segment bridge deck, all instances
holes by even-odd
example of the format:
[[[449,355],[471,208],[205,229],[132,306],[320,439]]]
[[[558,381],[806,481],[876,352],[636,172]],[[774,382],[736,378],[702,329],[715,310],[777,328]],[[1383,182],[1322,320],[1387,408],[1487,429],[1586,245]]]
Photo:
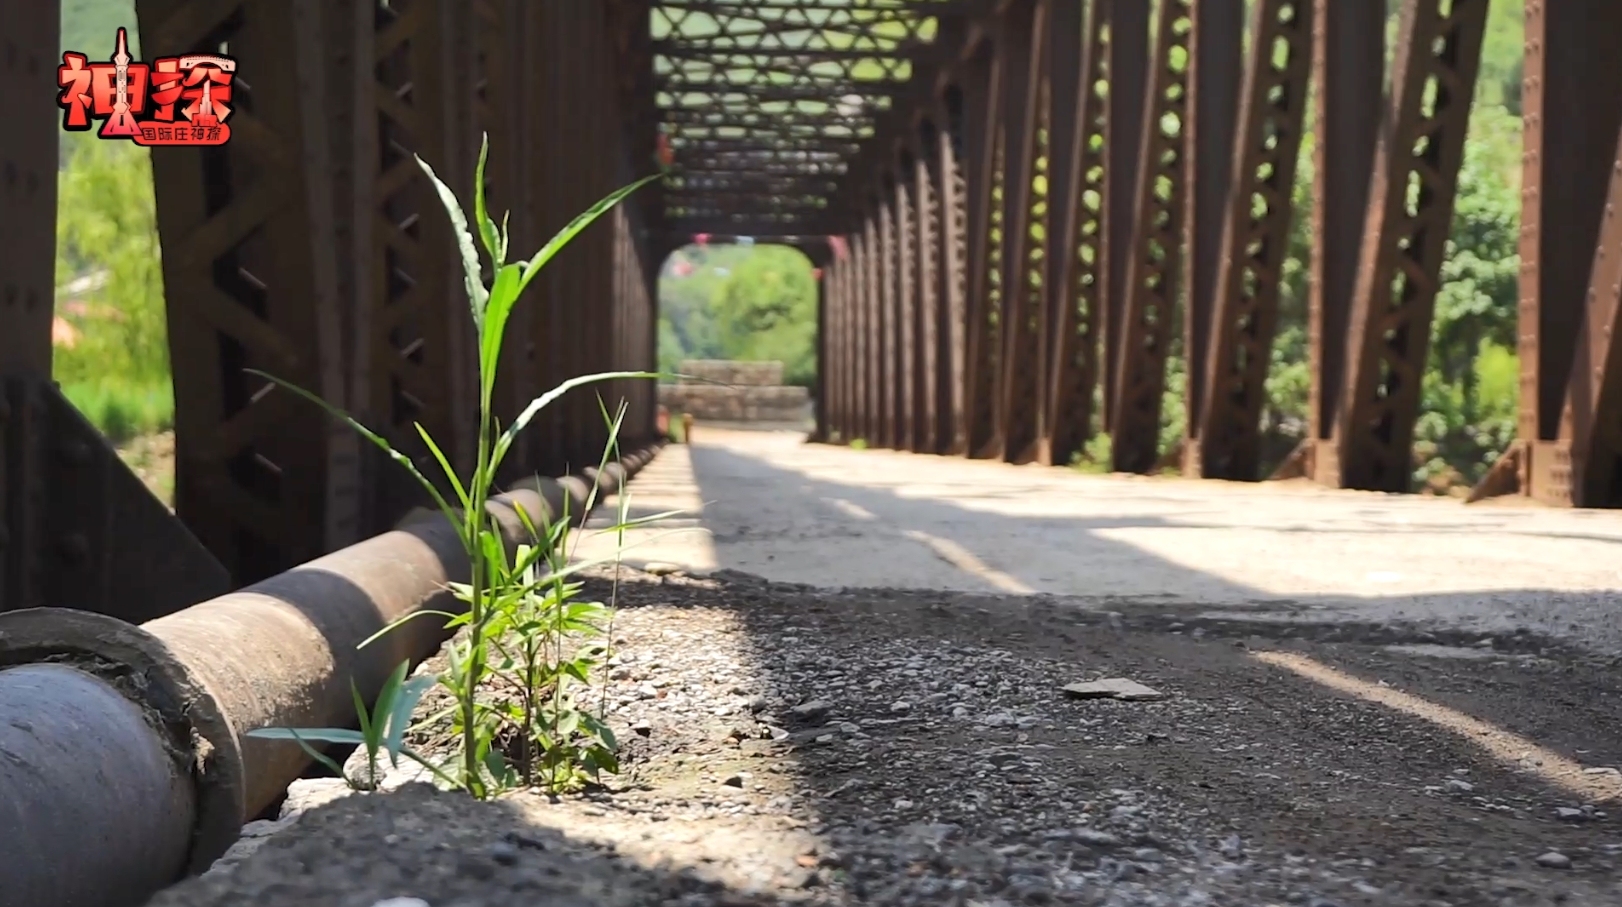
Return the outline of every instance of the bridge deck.
[[[1260,619],[1381,622],[1425,621],[1459,629],[1498,633],[1524,628],[1622,652],[1622,616],[1613,603],[1622,580],[1622,513],[1460,504],[1456,500],[1331,490],[1308,483],[1238,483],[1080,474],[1070,470],[803,444],[795,434],[700,428],[696,447],[670,446],[631,486],[637,511],[696,510],[698,516],[629,537],[628,561],[666,561],[699,570],[734,569],[782,581],[824,586],[925,588],[1075,597],[1094,607],[1135,604],[1188,605]]]

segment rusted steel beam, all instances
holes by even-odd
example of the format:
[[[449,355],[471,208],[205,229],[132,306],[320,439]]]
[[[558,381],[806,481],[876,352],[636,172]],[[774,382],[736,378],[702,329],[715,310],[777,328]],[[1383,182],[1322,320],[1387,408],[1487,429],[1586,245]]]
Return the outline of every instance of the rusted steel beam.
[[[862,315],[860,334],[862,345],[862,438],[870,445],[879,445],[883,413],[881,391],[882,330],[880,281],[881,271],[876,213],[866,219],[860,236]]]
[[[1186,143],[1188,69],[1186,56],[1191,28],[1192,0],[1165,0],[1159,7],[1155,59],[1143,130],[1132,255],[1128,263],[1127,284],[1120,330],[1121,356],[1117,369],[1112,445],[1112,468],[1117,471],[1147,473],[1159,460],[1159,426],[1167,356],[1175,318],[1181,255]]]
[[[1113,432],[1117,382],[1121,359],[1122,328],[1133,257],[1141,149],[1148,89],[1150,5],[1137,0],[1095,0],[1107,18],[1106,80],[1108,87],[1105,135],[1106,147],[1102,252],[1104,264],[1100,333],[1103,345],[1102,380],[1103,425]]]
[[[1002,114],[1005,149],[1002,201],[1001,312],[1002,351],[997,383],[998,453],[1006,461],[1021,464],[1035,460],[1042,429],[1046,337],[1041,268],[1048,226],[1046,197],[1037,197],[1034,182],[1040,174],[1039,160],[1045,152],[1040,139],[1048,124],[1046,47],[1051,0],[1028,0],[1011,4],[1003,19],[1002,46],[1006,66]],[[1041,205],[1040,215],[1032,208]]]
[[[917,324],[917,267],[916,214],[913,195],[912,162],[905,153],[899,157],[892,177],[887,179],[887,193],[893,213],[894,275],[892,282],[895,290],[894,319],[894,384],[891,395],[895,402],[895,425],[894,445],[898,450],[915,450],[917,409],[916,400]]]
[[[962,133],[966,152],[962,163],[966,173],[966,226],[968,258],[965,316],[967,324],[964,403],[965,454],[972,458],[989,458],[1001,451],[995,414],[995,380],[1001,332],[994,320],[1000,297],[997,287],[1000,243],[992,241],[1001,219],[1000,207],[993,204],[1000,187],[1001,121],[1000,113],[1004,64],[1000,47],[985,45],[963,68],[959,82],[963,97]]]
[[[848,299],[845,284],[847,269],[844,261],[834,260],[823,272],[825,300],[827,309],[825,335],[819,327],[823,356],[818,363],[819,375],[825,372],[824,391],[827,396],[827,431],[822,440],[843,442],[848,439],[846,391],[848,387],[846,368],[849,346],[845,331]]]
[[[1427,355],[1438,278],[1452,217],[1456,187],[1485,26],[1487,0],[1408,0],[1403,10],[1392,81],[1393,88],[1370,189],[1370,205],[1350,324],[1348,399],[1340,419],[1339,486],[1366,490],[1407,491],[1412,477],[1411,446]]]
[[[881,174],[878,179],[874,203],[877,237],[877,262],[878,342],[877,379],[879,430],[873,442],[884,448],[897,447],[898,414],[897,410],[898,364],[897,335],[898,289],[899,271],[897,257],[893,185],[888,174]]]
[[[1281,467],[1283,476],[1299,473],[1332,485],[1338,483],[1339,413],[1344,404],[1349,320],[1368,207],[1369,180],[1381,126],[1386,13],[1377,5],[1351,0],[1316,0],[1313,28],[1314,34],[1315,129],[1312,220],[1312,248],[1308,322],[1311,383],[1308,436],[1296,454]]]
[[[136,621],[160,616],[230,589],[230,579],[223,567],[125,465],[103,435],[73,405],[51,379],[61,112],[56,106],[60,13],[58,2],[0,5],[0,31],[7,39],[7,72],[15,81],[0,100],[0,173],[0,198],[9,231],[0,246],[0,438],[0,611],[60,605]],[[70,48],[101,60],[111,51],[114,33],[96,36],[96,46]]]
[[[1224,228],[1232,217],[1229,206],[1238,204],[1238,196],[1229,197],[1235,170],[1235,135],[1240,116],[1240,82],[1245,77],[1243,0],[1198,0],[1194,7],[1190,54],[1188,148],[1185,177],[1188,187],[1184,225],[1188,282],[1184,299],[1182,347],[1185,363],[1183,474],[1200,476],[1200,433],[1205,393],[1212,318],[1220,303],[1219,267],[1223,259]],[[1268,60],[1259,48],[1271,45],[1265,40],[1252,37],[1252,59]],[[1265,90],[1273,80],[1262,80],[1262,103],[1267,104]]]
[[[0,243],[0,301],[3,305],[4,330],[0,330],[0,369],[7,375],[31,374],[44,379],[52,374],[52,331],[55,297],[59,146],[62,115],[54,100],[61,92],[57,78],[61,25],[60,0],[35,3],[8,3],[0,8],[0,34],[6,35],[8,76],[14,81],[0,97],[0,121],[8,125],[0,136],[0,169],[5,173],[0,192],[8,225],[7,239]],[[97,35],[98,47],[71,49],[100,60],[110,53],[115,34]]]
[[[914,425],[915,451],[936,454],[942,452],[941,409],[942,371],[945,299],[939,275],[942,264],[942,235],[937,144],[942,139],[935,119],[927,117],[920,120],[909,149],[909,162],[913,188],[916,244],[915,263],[917,357],[915,362],[914,407],[916,416]]]
[[[1601,224],[1608,226],[1606,200],[1596,189],[1610,178],[1622,110],[1622,7],[1593,0],[1542,1],[1527,4],[1523,102],[1524,137],[1518,354],[1521,372],[1520,415],[1516,444],[1505,458],[1518,475],[1512,485],[1542,502],[1562,506],[1606,506],[1603,492],[1592,504],[1589,495],[1604,491],[1604,466],[1585,467],[1584,457],[1606,459],[1607,415],[1586,398],[1597,391],[1591,370],[1602,363],[1591,332],[1604,323],[1606,287],[1594,280],[1603,268]],[[1588,367],[1580,367],[1577,358],[1588,358]]]
[[[1206,359],[1207,383],[1202,381],[1198,426],[1184,450],[1197,452],[1190,462],[1197,476],[1251,481],[1260,478],[1260,420],[1277,321],[1279,297],[1292,220],[1292,195],[1308,97],[1312,52],[1314,0],[1259,0],[1254,7],[1238,134],[1232,149],[1231,187],[1221,230],[1220,263],[1212,285],[1193,288],[1191,311],[1198,313],[1204,303],[1214,303]],[[1190,318],[1189,348],[1196,352],[1205,332],[1202,313]],[[1189,377],[1191,387],[1198,372],[1191,351]],[[1215,290],[1215,298],[1197,296],[1201,289]]]
[[[1593,261],[1584,322],[1579,332],[1563,417],[1561,437],[1571,439],[1572,502],[1578,506],[1622,508],[1622,132],[1619,132],[1606,202]],[[1622,113],[1622,99],[1613,98],[1613,108]]]
[[[136,7],[147,53],[172,53],[227,41],[243,75],[254,83],[253,105],[237,105],[231,117],[233,140],[223,147],[167,149],[153,158],[176,402],[175,512],[240,583],[254,580],[321,554],[328,546],[327,508],[337,483],[329,483],[335,433],[320,409],[244,371],[255,367],[347,405],[343,366],[347,355],[337,288],[328,130],[339,117],[328,117],[321,103],[345,104],[348,98],[324,91],[325,43],[299,40],[309,6],[223,3],[201,14],[177,0],[142,0]]]
[[[1058,64],[1053,68],[1052,123],[1050,134],[1050,210],[1054,212],[1054,247],[1048,258],[1047,289],[1052,342],[1045,433],[1039,459],[1050,465],[1067,465],[1083,451],[1091,434],[1100,350],[1098,334],[1104,266],[1103,243],[1106,135],[1105,96],[1108,0],[1092,3],[1083,20],[1079,0],[1055,0],[1050,55]],[[1061,63],[1073,59],[1080,63],[1073,67]]]
[[[967,433],[965,418],[968,288],[967,264],[968,254],[966,199],[968,191],[961,151],[964,144],[961,93],[943,94],[938,102],[942,129],[937,143],[941,257],[937,285],[942,308],[942,350],[940,366],[940,449],[942,453],[960,455],[966,451]]]

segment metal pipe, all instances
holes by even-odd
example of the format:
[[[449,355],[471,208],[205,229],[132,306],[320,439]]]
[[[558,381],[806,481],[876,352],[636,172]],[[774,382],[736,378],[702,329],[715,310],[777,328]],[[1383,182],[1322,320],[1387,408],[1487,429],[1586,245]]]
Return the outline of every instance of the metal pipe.
[[[62,904],[77,907],[128,907],[189,872],[203,871],[236,840],[242,824],[270,805],[309,762],[296,744],[245,737],[247,731],[266,726],[350,726],[354,719],[351,679],[370,702],[389,672],[402,661],[417,662],[435,652],[446,636],[438,621],[409,621],[362,650],[358,644],[389,624],[425,608],[455,610],[445,585],[465,579],[469,567],[455,528],[443,519],[408,519],[398,528],[225,596],[136,627],[100,614],[55,607],[0,614],[0,853],[0,907]],[[570,477],[526,481],[491,502],[490,509],[509,545],[529,538],[515,508],[522,507],[535,521],[568,510],[572,524],[582,522],[590,480]],[[611,493],[652,457],[652,449],[629,455],[595,476],[600,497]]]

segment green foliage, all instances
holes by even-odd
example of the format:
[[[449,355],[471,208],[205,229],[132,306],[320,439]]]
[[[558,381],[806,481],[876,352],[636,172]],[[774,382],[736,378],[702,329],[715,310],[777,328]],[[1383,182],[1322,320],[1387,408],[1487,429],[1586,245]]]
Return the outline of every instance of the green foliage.
[[[358,687],[353,682],[350,687],[361,729],[331,728],[306,729],[268,728],[249,730],[248,736],[270,739],[293,740],[313,759],[343,779],[355,790],[375,790],[379,782],[379,754],[386,751],[392,765],[397,767],[401,755],[424,766],[437,776],[446,777],[431,762],[403,742],[413,711],[423,695],[437,681],[433,677],[423,676],[406,679],[410,663],[402,662],[385,682],[372,709],[368,710]],[[363,747],[367,759],[366,774],[362,777],[351,777],[329,756],[312,746],[314,742]]]
[[[456,235],[471,318],[476,328],[480,424],[473,468],[465,480],[420,424],[416,431],[436,459],[459,508],[407,457],[346,413],[272,375],[262,375],[340,418],[408,471],[456,529],[470,561],[469,582],[451,588],[467,607],[460,613],[418,611],[378,633],[376,639],[406,620],[429,616],[446,618],[446,628],[460,630],[447,647],[448,671],[436,680],[452,697],[457,749],[439,777],[479,798],[489,797],[514,784],[541,784],[554,791],[572,787],[602,771],[617,772],[616,741],[600,717],[577,708],[569,687],[587,681],[604,648],[589,644],[570,653],[570,640],[599,635],[604,605],[577,600],[581,587],[567,578],[596,563],[572,563],[564,547],[570,516],[520,513],[532,541],[510,552],[489,509],[494,492],[494,478],[519,435],[545,408],[571,390],[591,383],[629,378],[657,378],[654,373],[616,372],[573,378],[531,401],[511,424],[498,431],[492,412],[495,381],[506,323],[526,287],[557,252],[599,217],[657,174],[613,193],[567,225],[529,260],[509,262],[507,224],[497,225],[487,212],[484,175],[488,145],[485,141],[474,177],[473,230],[458,198],[419,157],[418,164],[435,187]],[[609,439],[600,467],[616,456],[623,406],[609,422]],[[477,242],[488,254],[490,282],[485,284]],[[621,495],[621,522],[610,531],[624,532],[628,495]],[[486,694],[491,689],[518,692],[516,700]],[[594,484],[585,507],[591,510],[598,492]],[[363,729],[376,726],[362,714]]]
[[[121,443],[137,437],[168,430],[173,427],[174,405],[172,390],[167,383],[144,386],[140,384],[104,380],[62,384],[62,391],[69,401],[113,443]]]
[[[682,266],[680,276],[667,266],[659,282],[660,301],[659,358],[661,371],[676,372],[682,358],[783,361],[786,384],[811,386],[815,378],[815,344],[817,287],[805,255],[788,246],[723,246],[685,247],[671,261]]]
[[[70,341],[57,343],[53,355],[53,377],[69,389],[69,395],[98,427],[115,440],[168,427],[172,420],[173,402],[169,371],[166,318],[149,151],[132,143],[91,140],[85,140],[59,175],[59,209],[57,227],[57,272],[59,286],[87,276],[91,287],[62,300],[57,313],[73,332]]]

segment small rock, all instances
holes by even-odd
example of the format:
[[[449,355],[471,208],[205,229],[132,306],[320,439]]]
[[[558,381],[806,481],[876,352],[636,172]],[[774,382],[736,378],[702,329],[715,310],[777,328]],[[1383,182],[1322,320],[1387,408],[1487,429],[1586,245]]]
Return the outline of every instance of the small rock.
[[[644,718],[635,722],[631,726],[631,730],[635,733],[641,736],[646,737],[651,734],[652,727],[650,722]]]
[[[1576,822],[1586,821],[1589,815],[1581,809],[1569,807],[1558,807],[1556,813],[1558,818],[1565,821]]]
[[[792,708],[791,713],[798,719],[810,721],[827,716],[833,708],[833,704],[826,700],[812,700]]]
[[[410,897],[397,897],[376,901],[371,907],[432,907],[428,902],[418,898]]]
[[[1538,856],[1535,862],[1539,865],[1547,868],[1562,869],[1570,868],[1572,864],[1570,858],[1556,851],[1551,851]]]
[[[1472,784],[1457,778],[1453,778],[1446,781],[1446,786],[1451,790],[1463,792],[1472,792],[1474,788]]]
[[[912,707],[911,703],[904,700],[900,700],[893,703],[890,708],[891,713],[900,713],[909,711]]]
[[[737,788],[743,788],[745,781],[743,775],[739,773],[733,773],[724,779],[723,784]]]
[[[517,863],[519,854],[518,849],[511,844],[502,841],[491,845],[489,849],[489,854],[496,863],[505,866],[511,866]]]
[[[1166,694],[1126,678],[1106,678],[1098,681],[1068,684],[1061,689],[1072,698],[1086,699],[1110,698],[1127,701],[1152,701],[1164,699]]]
[[[667,576],[681,572],[681,567],[674,563],[658,561],[650,561],[643,566],[644,572],[657,576]]]

